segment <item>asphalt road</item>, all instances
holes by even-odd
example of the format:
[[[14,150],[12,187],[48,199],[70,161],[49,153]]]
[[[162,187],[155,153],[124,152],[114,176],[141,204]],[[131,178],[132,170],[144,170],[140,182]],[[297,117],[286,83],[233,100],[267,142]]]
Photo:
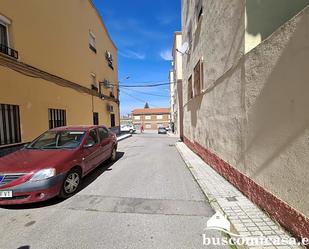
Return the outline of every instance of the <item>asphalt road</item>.
[[[202,234],[206,233],[208,237],[221,237],[220,233],[216,232],[204,231],[208,219],[214,214],[203,194],[179,155],[174,145],[176,138],[171,138],[166,135],[148,134],[137,134],[132,137],[120,142],[118,152],[119,159],[112,165],[102,165],[85,178],[81,191],[74,196],[63,201],[56,198],[45,203],[17,206],[6,208],[0,207],[0,249],[13,249],[20,248],[24,249],[63,248],[91,248],[122,249],[126,248],[139,249],[181,249],[206,248],[202,243]],[[214,246],[207,246],[207,248],[217,248]]]

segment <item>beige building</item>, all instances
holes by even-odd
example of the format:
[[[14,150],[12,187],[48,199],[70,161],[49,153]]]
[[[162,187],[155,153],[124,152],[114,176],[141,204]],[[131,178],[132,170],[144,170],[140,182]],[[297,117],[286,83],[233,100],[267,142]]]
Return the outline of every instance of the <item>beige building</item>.
[[[309,90],[309,49],[308,45],[309,29],[309,9],[307,0],[221,0],[202,0],[184,1],[182,7],[182,25],[183,43],[189,43],[189,52],[183,55],[184,142],[216,170],[296,237],[309,237],[309,182],[306,176],[309,175],[309,132],[308,128],[309,120],[308,112],[309,100],[308,96]]]
[[[182,57],[186,51],[182,51],[182,32],[175,32],[174,37],[172,53],[173,59],[173,65],[172,69],[170,73],[173,77],[171,83],[170,91],[171,101],[171,112],[172,122],[174,126],[174,133],[181,137],[183,136],[183,113],[182,108],[183,104],[182,81],[183,74],[182,67]]]
[[[117,49],[107,31],[103,21],[91,0],[78,1],[70,0],[39,1],[33,0],[19,1],[17,6],[15,1],[7,0],[1,0],[0,11],[0,77],[1,81],[0,90],[0,146],[2,147],[30,141],[46,130],[57,126],[87,124],[103,124],[116,130],[119,125],[119,113],[117,63]]]
[[[168,108],[146,108],[142,109],[134,109],[132,112],[133,125],[134,125],[138,128],[139,128],[143,125],[144,129],[147,130],[156,130],[161,127],[169,127],[170,123],[170,109]]]

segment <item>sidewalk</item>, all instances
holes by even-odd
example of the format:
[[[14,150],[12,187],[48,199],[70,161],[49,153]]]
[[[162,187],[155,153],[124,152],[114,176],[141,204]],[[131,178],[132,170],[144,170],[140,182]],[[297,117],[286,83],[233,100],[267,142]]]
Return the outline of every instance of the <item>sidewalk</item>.
[[[117,142],[119,142],[127,138],[132,137],[132,134],[123,134],[119,136],[117,136]]]
[[[247,198],[243,194],[208,165],[197,155],[193,152],[182,142],[177,142],[176,146],[187,166],[205,194],[214,210],[220,212],[226,216],[231,223],[233,233],[234,233],[252,238],[266,238],[273,240],[278,238],[285,239],[292,239],[292,237],[273,221],[269,217]],[[303,247],[287,245],[280,245],[280,246],[271,244],[262,246],[250,247],[255,249],[260,248],[264,248],[268,249],[273,248],[277,248],[281,249],[286,248],[303,248]]]
[[[177,135],[173,133],[170,131],[167,132],[168,136],[173,137],[179,138],[179,135]]]

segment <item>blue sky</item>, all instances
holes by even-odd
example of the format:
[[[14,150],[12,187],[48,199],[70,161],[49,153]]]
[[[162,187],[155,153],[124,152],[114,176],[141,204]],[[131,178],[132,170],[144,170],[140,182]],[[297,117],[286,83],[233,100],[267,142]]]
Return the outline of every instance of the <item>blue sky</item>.
[[[168,82],[168,72],[171,67],[171,51],[173,40],[173,32],[181,29],[180,12],[180,0],[158,0],[154,1],[146,0],[111,0],[109,1],[95,0],[93,1],[104,20],[106,26],[112,38],[118,49],[119,81],[126,85],[137,84],[144,82]],[[120,88],[121,114],[130,113],[132,109],[137,108],[144,107],[143,101],[147,101],[151,107],[169,107],[169,86],[161,86],[152,88]],[[147,95],[143,93],[145,92],[153,95]],[[124,79],[129,75],[130,79]],[[136,99],[128,95],[133,95]]]

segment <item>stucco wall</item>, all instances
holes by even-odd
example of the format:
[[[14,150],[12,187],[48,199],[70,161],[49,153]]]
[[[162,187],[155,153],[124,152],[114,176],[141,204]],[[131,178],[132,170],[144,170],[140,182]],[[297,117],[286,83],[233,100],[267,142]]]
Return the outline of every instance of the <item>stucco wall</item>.
[[[241,135],[242,116],[241,75],[242,67],[237,68],[233,72],[221,77],[225,72],[230,71],[234,64],[244,53],[244,24],[243,20],[245,6],[242,0],[224,0],[220,1],[204,1],[204,12],[201,23],[194,30],[194,24],[192,29],[193,35],[192,43],[192,48],[188,55],[183,56],[184,86],[183,90],[184,102],[184,135],[198,141],[202,145],[224,156],[227,161],[235,164],[241,153]],[[188,100],[188,79],[193,73],[194,65],[203,57],[204,63],[204,92],[193,99]],[[185,17],[187,7],[184,0],[183,13],[183,40],[188,42],[187,27],[188,22]],[[188,16],[194,20],[194,1],[190,1]]]
[[[245,35],[246,43],[246,52],[248,52],[259,44],[269,36],[277,29],[282,25],[289,20],[306,6],[309,4],[309,0],[246,0],[246,31]]]
[[[309,218],[309,201],[307,197],[309,189],[309,183],[306,177],[309,173],[309,116],[307,115],[309,103],[308,93],[309,89],[308,81],[309,77],[309,49],[308,45],[309,35],[309,11],[308,7],[287,23],[250,52],[244,55],[245,44],[244,1],[224,1],[206,0],[204,4],[204,15],[199,32],[199,38],[193,37],[194,47],[189,56],[184,58],[183,66],[184,74],[184,136],[192,142],[196,142],[218,157],[222,159],[241,173],[250,178],[263,188],[305,216]],[[187,82],[197,61],[204,56],[204,92],[188,101],[187,94]],[[183,1],[183,39],[188,40],[186,30],[186,5],[187,1]],[[194,5],[190,7],[188,16],[193,18]],[[244,186],[245,193],[250,196],[250,186]],[[263,208],[275,202],[263,202]],[[288,224],[295,227],[298,224]]]
[[[174,35],[174,41],[172,55],[173,53],[173,63],[174,81],[173,86],[174,106],[172,115],[175,119],[171,121],[174,122],[174,133],[179,136],[181,136],[182,132],[182,114],[181,110],[182,100],[182,79],[183,75],[182,66],[182,59],[183,55],[180,52],[180,51],[182,47],[182,33],[180,32],[175,32]]]
[[[107,101],[103,101],[97,97],[93,97],[87,94],[83,94],[72,89],[58,86],[52,83],[43,80],[25,76],[10,69],[0,66],[1,84],[0,99],[0,103],[19,105],[20,107],[20,117],[22,142],[28,142],[36,137],[49,128],[48,117],[48,108],[59,109],[66,109],[66,115],[67,125],[93,125],[92,106],[92,97],[93,99],[93,111],[98,112],[100,124],[103,124],[110,127],[110,117],[106,110],[106,105]],[[118,115],[119,115],[116,103],[109,102],[114,105],[115,116],[118,124]]]
[[[309,218],[309,199],[307,198],[309,189],[309,182],[307,178],[309,174],[309,156],[308,152],[309,146],[309,117],[308,113],[309,101],[309,69],[309,41],[309,7],[277,31],[267,40],[247,55],[245,63],[245,83],[247,124],[246,129],[244,158],[246,167],[245,173],[276,196],[283,200],[304,214]]]
[[[117,50],[108,35],[107,31],[101,21],[96,11],[89,0],[78,1],[74,0],[60,0],[46,1],[36,0],[18,1],[17,5],[15,1],[7,0],[1,0],[0,13],[12,21],[9,27],[10,38],[12,46],[15,50],[19,51],[20,61],[30,64],[40,69],[80,84],[90,88],[91,86],[91,73],[95,73],[98,81],[103,81],[105,78],[111,82],[117,83]],[[89,49],[89,33],[90,29],[95,35],[97,52],[96,54]],[[115,69],[113,70],[109,67],[105,57],[106,50],[111,52],[113,56]],[[104,94],[108,94],[108,90],[105,90]]]
[[[115,84],[118,83],[117,50],[109,36],[106,29],[95,8],[90,0],[77,1],[73,0],[61,1],[62,0],[48,1],[33,0],[16,2],[8,0],[1,0],[0,13],[11,21],[9,29],[10,46],[19,52],[19,62],[25,63],[44,71],[86,87],[90,90],[92,81],[90,74],[95,73],[98,82],[106,79]],[[48,128],[48,108],[58,109],[66,109],[67,125],[93,124],[93,112],[99,112],[99,123],[111,127],[110,114],[106,108],[107,103],[112,104],[115,116],[116,126],[119,125],[119,105],[112,101],[104,100],[86,93],[82,93],[72,89],[58,86],[52,82],[33,77],[29,77],[5,67],[0,66],[0,103],[20,105],[22,141],[26,142],[33,139]],[[89,49],[89,30],[96,35],[96,53]],[[105,51],[110,51],[113,56],[114,71],[109,67],[105,57]],[[103,94],[109,95],[110,89],[102,88]],[[117,96],[117,90],[114,86],[114,95]]]

